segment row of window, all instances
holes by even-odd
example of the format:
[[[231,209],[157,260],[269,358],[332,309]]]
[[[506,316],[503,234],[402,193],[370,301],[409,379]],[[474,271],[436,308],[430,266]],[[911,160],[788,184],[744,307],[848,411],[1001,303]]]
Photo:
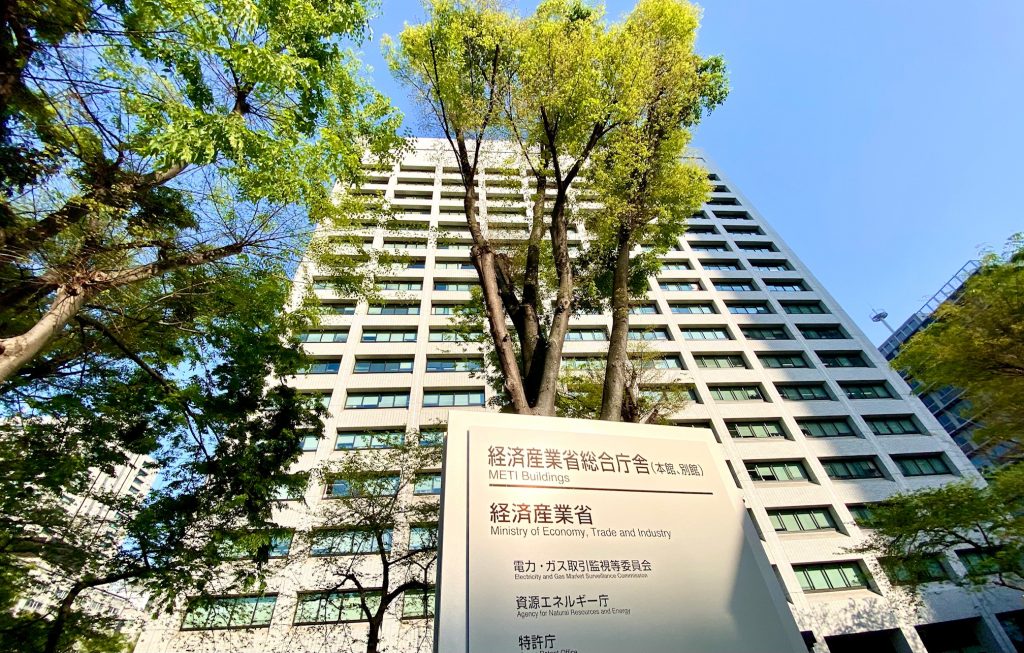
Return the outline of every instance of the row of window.
[[[765,482],[802,481],[813,481],[803,461],[799,460],[771,460],[769,461],[749,461],[744,464],[751,480]],[[834,480],[881,479],[886,478],[875,456],[820,459],[828,477]],[[950,475],[954,473],[942,453],[891,455],[904,476],[912,477],[917,476]]]
[[[360,342],[367,343],[399,342],[406,343],[416,343],[418,334],[416,329],[398,329],[366,327],[361,331]],[[301,333],[298,338],[301,343],[345,343],[348,339],[348,329],[324,329]],[[428,342],[468,343],[481,341],[483,333],[473,332],[431,329],[428,334]],[[308,373],[326,373],[324,372],[304,372]]]
[[[835,400],[824,382],[810,382],[808,383],[775,383],[774,387],[783,399],[794,401]],[[741,385],[730,384],[728,385],[709,385],[708,388],[712,398],[717,401],[769,401],[760,384]],[[842,382],[837,383],[848,398],[853,400],[864,399],[884,399],[897,398],[885,381],[870,381]]]
[[[334,449],[338,451],[362,449],[378,449],[389,448],[404,445],[407,438],[406,432],[397,428],[385,429],[338,430],[336,434]],[[420,430],[417,437],[420,446],[440,446],[443,442],[445,429],[436,427],[429,427]],[[321,437],[319,433],[311,431],[300,436],[301,449],[306,452],[315,451],[319,448]]]
[[[727,280],[711,280],[712,288],[717,291],[748,292],[759,292],[760,289],[753,279],[731,279]],[[769,292],[806,292],[810,290],[804,281],[799,279],[792,280],[763,280],[765,289]],[[701,291],[706,289],[700,280],[669,280],[657,279],[659,289],[667,291],[678,292]]]
[[[204,601],[194,600],[187,608],[181,630],[203,630],[268,627],[272,619],[278,595],[219,597]],[[294,625],[339,623],[365,621],[367,617],[363,610],[364,602],[372,612],[378,608],[381,597],[381,592],[351,592],[325,591],[299,593],[293,621]],[[435,593],[433,587],[425,590],[409,591],[403,595],[402,618],[431,618],[434,614]]]
[[[414,358],[388,358],[356,359],[353,369],[354,374],[412,373],[414,365]],[[446,358],[428,357],[426,363],[426,372],[430,373],[439,372],[476,372],[481,370],[483,364],[482,359],[477,357],[459,358]],[[340,370],[340,360],[318,360],[304,369],[299,373],[308,374],[337,374]]]
[[[400,476],[396,473],[385,473],[365,478],[356,483],[340,478],[328,478],[322,497],[328,499],[335,499],[353,497],[384,497],[396,495],[400,488]],[[441,472],[424,472],[416,474],[413,483],[413,492],[417,495],[439,495],[441,491]],[[297,486],[281,486],[274,497],[278,502],[302,499],[304,488]]]
[[[346,398],[345,409],[409,408],[410,402],[410,392],[406,391],[387,391],[349,392]],[[427,407],[450,407],[483,406],[485,402],[485,394],[482,390],[447,390],[443,391],[431,390],[424,391],[422,406]]]

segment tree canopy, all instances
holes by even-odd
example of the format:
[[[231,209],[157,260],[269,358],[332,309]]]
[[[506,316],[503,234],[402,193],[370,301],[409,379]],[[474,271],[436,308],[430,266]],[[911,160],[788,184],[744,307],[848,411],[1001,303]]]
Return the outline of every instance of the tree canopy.
[[[955,387],[961,389],[969,407],[964,416],[981,424],[974,434],[976,444],[984,450],[1003,444],[1015,446],[1024,430],[1024,290],[1024,237],[1018,235],[1010,239],[1003,255],[990,254],[983,259],[981,268],[964,283],[960,292],[936,310],[932,322],[903,345],[893,363],[893,367],[906,373],[917,382],[929,388]]]

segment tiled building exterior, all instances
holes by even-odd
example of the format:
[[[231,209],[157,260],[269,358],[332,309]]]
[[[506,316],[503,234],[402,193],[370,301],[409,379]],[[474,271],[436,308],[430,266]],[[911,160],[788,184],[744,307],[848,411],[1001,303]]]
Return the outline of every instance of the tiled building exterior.
[[[894,589],[875,559],[848,551],[864,536],[864,508],[895,493],[978,476],[973,466],[855,324],[720,169],[696,152],[711,175],[716,191],[680,241],[631,318],[631,325],[655,352],[666,375],[692,389],[690,402],[673,420],[677,424],[711,427],[723,450],[807,643],[815,651],[1012,651],[1019,596],[1007,590],[967,591],[946,580],[929,584],[919,605]],[[494,393],[480,377],[453,360],[471,358],[480,345],[452,342],[450,307],[469,301],[477,276],[471,264],[459,177],[444,140],[420,139],[394,170],[372,171],[361,192],[382,195],[399,214],[403,229],[365,231],[368,244],[408,254],[410,264],[381,279],[379,300],[352,303],[335,296],[325,275],[306,260],[297,273],[296,302],[312,285],[326,309],[319,329],[305,338],[316,365],[293,382],[304,391],[322,393],[329,412],[324,440],[311,439],[300,468],[311,469],[371,440],[373,431],[428,431],[444,424],[449,406],[483,409]],[[323,613],[319,624],[307,623],[300,593],[334,588],[337,582],[317,572],[317,561],[296,545],[286,556],[299,560],[270,581],[265,598],[234,598],[234,615],[203,624],[177,614],[152,623],[135,651],[361,651],[364,626],[344,607]],[[494,151],[480,178],[481,217],[490,232],[505,235],[527,230],[531,178],[511,172],[513,155]],[[573,317],[564,365],[585,364],[580,358],[604,356],[611,315]],[[384,633],[390,651],[430,650],[431,619],[415,619],[399,600]],[[326,489],[311,482],[303,505],[291,502],[279,512],[282,525],[301,528],[312,522]],[[952,553],[937,571],[956,579],[964,561]],[[408,546],[409,526],[395,524],[394,546]],[[574,247],[583,247],[588,235],[580,224],[570,234]],[[594,206],[578,196],[580,211]]]

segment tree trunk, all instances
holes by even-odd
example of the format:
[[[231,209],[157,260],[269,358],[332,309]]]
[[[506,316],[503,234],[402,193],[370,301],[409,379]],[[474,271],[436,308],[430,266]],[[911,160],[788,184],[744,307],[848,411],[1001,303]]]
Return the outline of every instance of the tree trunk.
[[[39,354],[43,349],[68,323],[80,310],[89,296],[83,287],[60,285],[57,290],[54,300],[47,312],[24,334],[8,338],[0,339],[0,383],[6,382],[23,366]]]
[[[48,629],[46,642],[44,648],[44,653],[58,653],[61,639],[68,620],[71,615],[73,606],[81,592],[87,589],[98,587],[130,578],[138,578],[144,576],[145,572],[141,571],[129,571],[98,578],[92,578],[75,583],[61,602],[57,612]]]
[[[366,647],[366,653],[378,653],[380,638],[380,631],[383,619],[378,617],[374,617],[369,620],[368,625],[368,633]]]
[[[534,408],[535,415],[553,416],[558,387],[562,353],[572,307],[572,297],[574,281],[568,249],[567,230],[565,211],[568,183],[559,185],[552,213],[551,236],[554,259],[558,280],[558,289],[549,332],[537,402]]]
[[[544,233],[544,210],[546,206],[547,175],[542,172],[535,175],[537,184],[533,208],[532,223],[527,252],[522,299],[523,327],[520,337],[524,381],[527,400],[533,404],[537,401],[544,365],[547,347],[540,330],[539,310],[537,304],[540,300],[539,285],[539,276],[541,249]]]
[[[618,235],[617,253],[613,278],[612,301],[612,328],[606,362],[600,419],[610,421],[618,421],[622,418],[626,373],[629,320],[629,283],[631,238],[627,230],[620,227]]]
[[[519,367],[514,346],[505,322],[505,311],[498,287],[495,254],[482,234],[477,217],[477,207],[472,175],[465,184],[464,207],[474,244],[471,249],[471,258],[477,271],[481,286],[491,336],[504,380],[504,386],[516,413],[528,414],[532,411],[526,399]]]

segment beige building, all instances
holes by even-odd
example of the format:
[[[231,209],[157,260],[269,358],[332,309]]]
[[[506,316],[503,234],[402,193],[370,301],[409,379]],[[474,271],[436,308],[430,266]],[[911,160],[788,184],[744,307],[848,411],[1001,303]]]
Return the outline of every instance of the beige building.
[[[1020,642],[1021,604],[1017,593],[995,588],[972,593],[952,583],[974,559],[950,552],[941,562],[919,605],[893,585],[874,558],[848,552],[862,539],[870,505],[895,493],[978,476],[973,466],[846,313],[721,170],[695,152],[709,172],[716,190],[650,282],[646,300],[634,309],[631,325],[654,353],[667,380],[687,387],[691,401],[673,417],[674,424],[710,427],[719,442],[809,649],[817,651],[1012,651]],[[420,139],[394,170],[373,171],[361,192],[379,194],[397,210],[404,227],[397,230],[367,230],[364,238],[373,248],[406,253],[410,263],[379,280],[380,300],[353,302],[335,296],[325,275],[307,261],[297,271],[296,301],[312,286],[325,308],[321,327],[304,338],[317,363],[293,383],[302,390],[322,394],[329,411],[324,440],[309,439],[300,469],[312,469],[390,433],[429,431],[445,423],[448,407],[485,407],[494,394],[475,369],[482,364],[479,345],[459,342],[451,324],[453,308],[468,301],[478,279],[469,259],[470,240],[462,209],[462,190],[445,141]],[[224,597],[220,618],[168,617],[151,623],[136,651],[362,651],[365,629],[336,580],[325,576],[320,560],[301,547],[282,545],[280,568],[262,597]],[[511,154],[495,152],[480,178],[482,218],[489,232],[514,235],[527,230],[531,178],[509,173]],[[566,344],[564,366],[583,367],[606,350],[610,315],[575,316]],[[430,651],[431,618],[398,600],[384,634],[388,651]],[[300,529],[315,524],[319,504],[330,497],[323,486],[311,482],[302,502],[288,502],[280,511],[281,525]],[[407,491],[412,502],[438,492],[440,479],[429,474]],[[418,535],[409,525],[395,524],[394,546],[405,546]],[[586,247],[587,231],[579,224],[570,233],[574,248]],[[327,592],[323,609],[310,610],[309,592]]]

